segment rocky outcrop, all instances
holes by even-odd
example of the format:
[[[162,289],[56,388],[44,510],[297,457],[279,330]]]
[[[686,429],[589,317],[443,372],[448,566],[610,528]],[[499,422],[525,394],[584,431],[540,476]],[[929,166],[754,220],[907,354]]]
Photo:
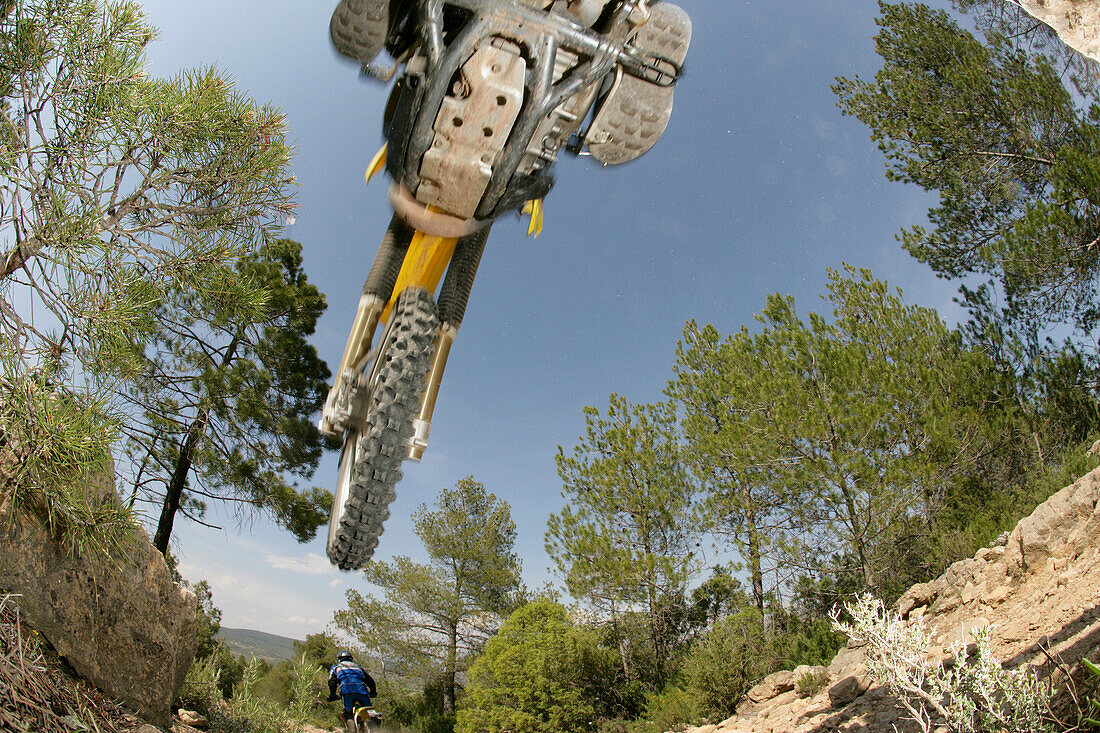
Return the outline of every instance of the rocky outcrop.
[[[79,556],[59,543],[43,521],[32,512],[14,508],[11,494],[0,493],[0,589],[23,596],[17,601],[25,620],[45,637],[79,675],[141,714],[147,721],[167,727],[171,705],[192,662],[197,645],[196,597],[173,582],[164,560],[141,530],[111,558]],[[118,502],[112,484],[100,487],[100,502]]]
[[[967,638],[972,628],[992,624],[994,653],[1009,668],[1035,664],[1041,675],[1052,675],[1056,682],[1083,657],[1095,658],[1100,640],[1100,468],[1050,498],[1019,524],[998,546],[981,549],[973,558],[954,563],[939,579],[912,587],[899,601],[895,610],[910,620],[923,619],[933,632],[936,648],[930,652],[946,658],[953,642]],[[883,688],[870,684],[861,648],[843,648],[819,677],[825,681],[816,692],[803,697],[796,688],[803,671],[774,673],[748,692],[736,715],[717,725],[691,729],[688,733],[805,733],[824,731],[917,731],[905,717],[904,709]]]
[[[1081,53],[1100,62],[1100,4],[1100,0],[1020,0],[1020,6],[1034,17],[1053,28],[1064,42]]]

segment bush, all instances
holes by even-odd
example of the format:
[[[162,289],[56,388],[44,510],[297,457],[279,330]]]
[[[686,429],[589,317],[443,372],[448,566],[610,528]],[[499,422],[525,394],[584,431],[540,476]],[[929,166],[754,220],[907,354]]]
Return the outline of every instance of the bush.
[[[647,699],[646,712],[646,720],[640,731],[659,733],[667,731],[682,730],[686,725],[696,723],[700,717],[698,700],[695,695],[679,686],[673,685],[658,693],[650,695]]]
[[[946,666],[929,657],[931,635],[921,623],[910,623],[887,611],[883,603],[867,594],[844,606],[852,621],[840,622],[838,610],[833,613],[834,626],[851,639],[866,645],[868,673],[876,683],[883,685],[897,698],[924,732],[930,732],[942,724],[954,733],[1048,733],[1054,729],[1045,722],[1049,717],[1050,689],[1038,681],[1030,670],[1005,671],[991,652],[989,626],[972,631],[975,644],[971,647],[961,642],[952,647],[952,658]]]
[[[458,713],[456,730],[471,733],[482,730],[560,733],[591,731],[597,716],[597,702],[603,691],[596,688],[595,682],[604,678],[603,670],[614,664],[607,650],[600,648],[595,634],[573,625],[561,604],[539,599],[515,611],[486,645],[483,653],[470,668],[465,703]]]
[[[818,693],[829,679],[828,671],[822,668],[805,672],[796,681],[796,691],[800,697],[805,698],[812,697]]]
[[[772,636],[764,629],[758,611],[751,609],[735,613],[718,621],[709,632],[696,642],[686,654],[682,671],[686,683],[685,688],[697,701],[698,714],[707,718],[721,720],[731,715],[744,695],[753,684],[775,668]]]
[[[387,720],[415,733],[454,733],[456,715],[443,713],[443,679],[438,677],[428,680],[421,691],[401,693],[393,690],[387,695],[386,708]]]
[[[219,688],[220,672],[216,659],[208,657],[194,663],[188,671],[177,700],[177,707],[196,711],[209,718],[215,710],[216,703],[224,703],[224,698]]]
[[[318,701],[317,668],[301,658],[292,663],[292,693],[289,709],[257,694],[257,686],[268,666],[254,657],[244,670],[228,702],[220,690],[223,685],[222,672],[216,654],[192,664],[177,701],[178,707],[197,711],[206,717],[214,730],[224,733],[284,733],[300,730],[303,724],[312,719]]]

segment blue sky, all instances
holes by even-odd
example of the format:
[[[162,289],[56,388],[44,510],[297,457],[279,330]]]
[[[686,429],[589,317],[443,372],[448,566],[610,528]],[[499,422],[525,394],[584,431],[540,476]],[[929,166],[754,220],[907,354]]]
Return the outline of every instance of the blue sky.
[[[920,222],[932,199],[920,190],[885,181],[883,160],[860,122],[841,116],[829,87],[835,76],[872,75],[879,64],[872,47],[877,5],[871,0],[680,0],[694,18],[694,39],[669,129],[653,151],[623,168],[602,168],[589,159],[563,158],[557,165],[558,184],[547,200],[545,233],[538,240],[525,238],[525,222],[506,216],[493,230],[446,373],[424,461],[407,465],[377,557],[423,554],[408,522],[413,509],[469,474],[511,504],[528,585],[536,586],[554,578],[542,543],[547,517],[563,506],[553,458],[559,445],[570,451],[583,431],[583,406],[605,407],[612,391],[638,402],[660,399],[684,322],[692,318],[730,333],[751,321],[771,292],[794,295],[802,312],[822,309],[827,270],[848,261],[903,289],[908,302],[934,307],[952,321],[954,288],[905,254],[894,239],[899,228]],[[149,50],[149,72],[164,77],[185,68],[217,65],[253,98],[284,109],[295,156],[300,211],[285,235],[303,243],[307,276],[326,294],[329,306],[313,343],[332,366],[339,361],[362,285],[389,217],[384,182],[363,186],[363,170],[381,142],[381,109],[388,90],[380,83],[364,81],[329,48],[327,26],[334,0],[145,0],[146,14],[161,33]],[[302,546],[264,519],[243,523],[214,513],[220,531],[178,522],[174,543],[185,577],[210,580],[224,623],[299,638],[327,627],[349,587],[370,590],[359,576],[333,570],[325,559],[323,538]],[[313,483],[332,489],[336,459],[325,459]]]

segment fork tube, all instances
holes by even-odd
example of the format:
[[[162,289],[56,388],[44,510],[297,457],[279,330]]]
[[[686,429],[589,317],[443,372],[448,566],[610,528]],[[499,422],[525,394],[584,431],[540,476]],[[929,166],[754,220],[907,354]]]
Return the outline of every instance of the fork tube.
[[[420,411],[414,422],[414,433],[409,442],[409,460],[420,461],[427,446],[432,418],[445,366],[458,329],[444,322],[440,327],[440,331],[435,344],[433,358]]]

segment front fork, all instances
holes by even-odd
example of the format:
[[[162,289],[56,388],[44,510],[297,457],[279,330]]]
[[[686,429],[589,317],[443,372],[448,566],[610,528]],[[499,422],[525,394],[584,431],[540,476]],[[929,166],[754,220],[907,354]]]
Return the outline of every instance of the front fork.
[[[488,226],[461,239],[438,237],[413,230],[395,216],[391,222],[367,279],[340,366],[327,399],[320,425],[321,432],[339,437],[347,430],[359,427],[366,421],[374,370],[364,372],[372,354],[370,348],[378,324],[387,321],[396,298],[408,287],[418,287],[434,292],[445,270],[447,274],[438,298],[439,332],[433,346],[433,354],[420,409],[414,421],[414,433],[407,443],[411,460],[421,460],[427,444],[432,416],[449,353],[462,320],[489,230]]]

